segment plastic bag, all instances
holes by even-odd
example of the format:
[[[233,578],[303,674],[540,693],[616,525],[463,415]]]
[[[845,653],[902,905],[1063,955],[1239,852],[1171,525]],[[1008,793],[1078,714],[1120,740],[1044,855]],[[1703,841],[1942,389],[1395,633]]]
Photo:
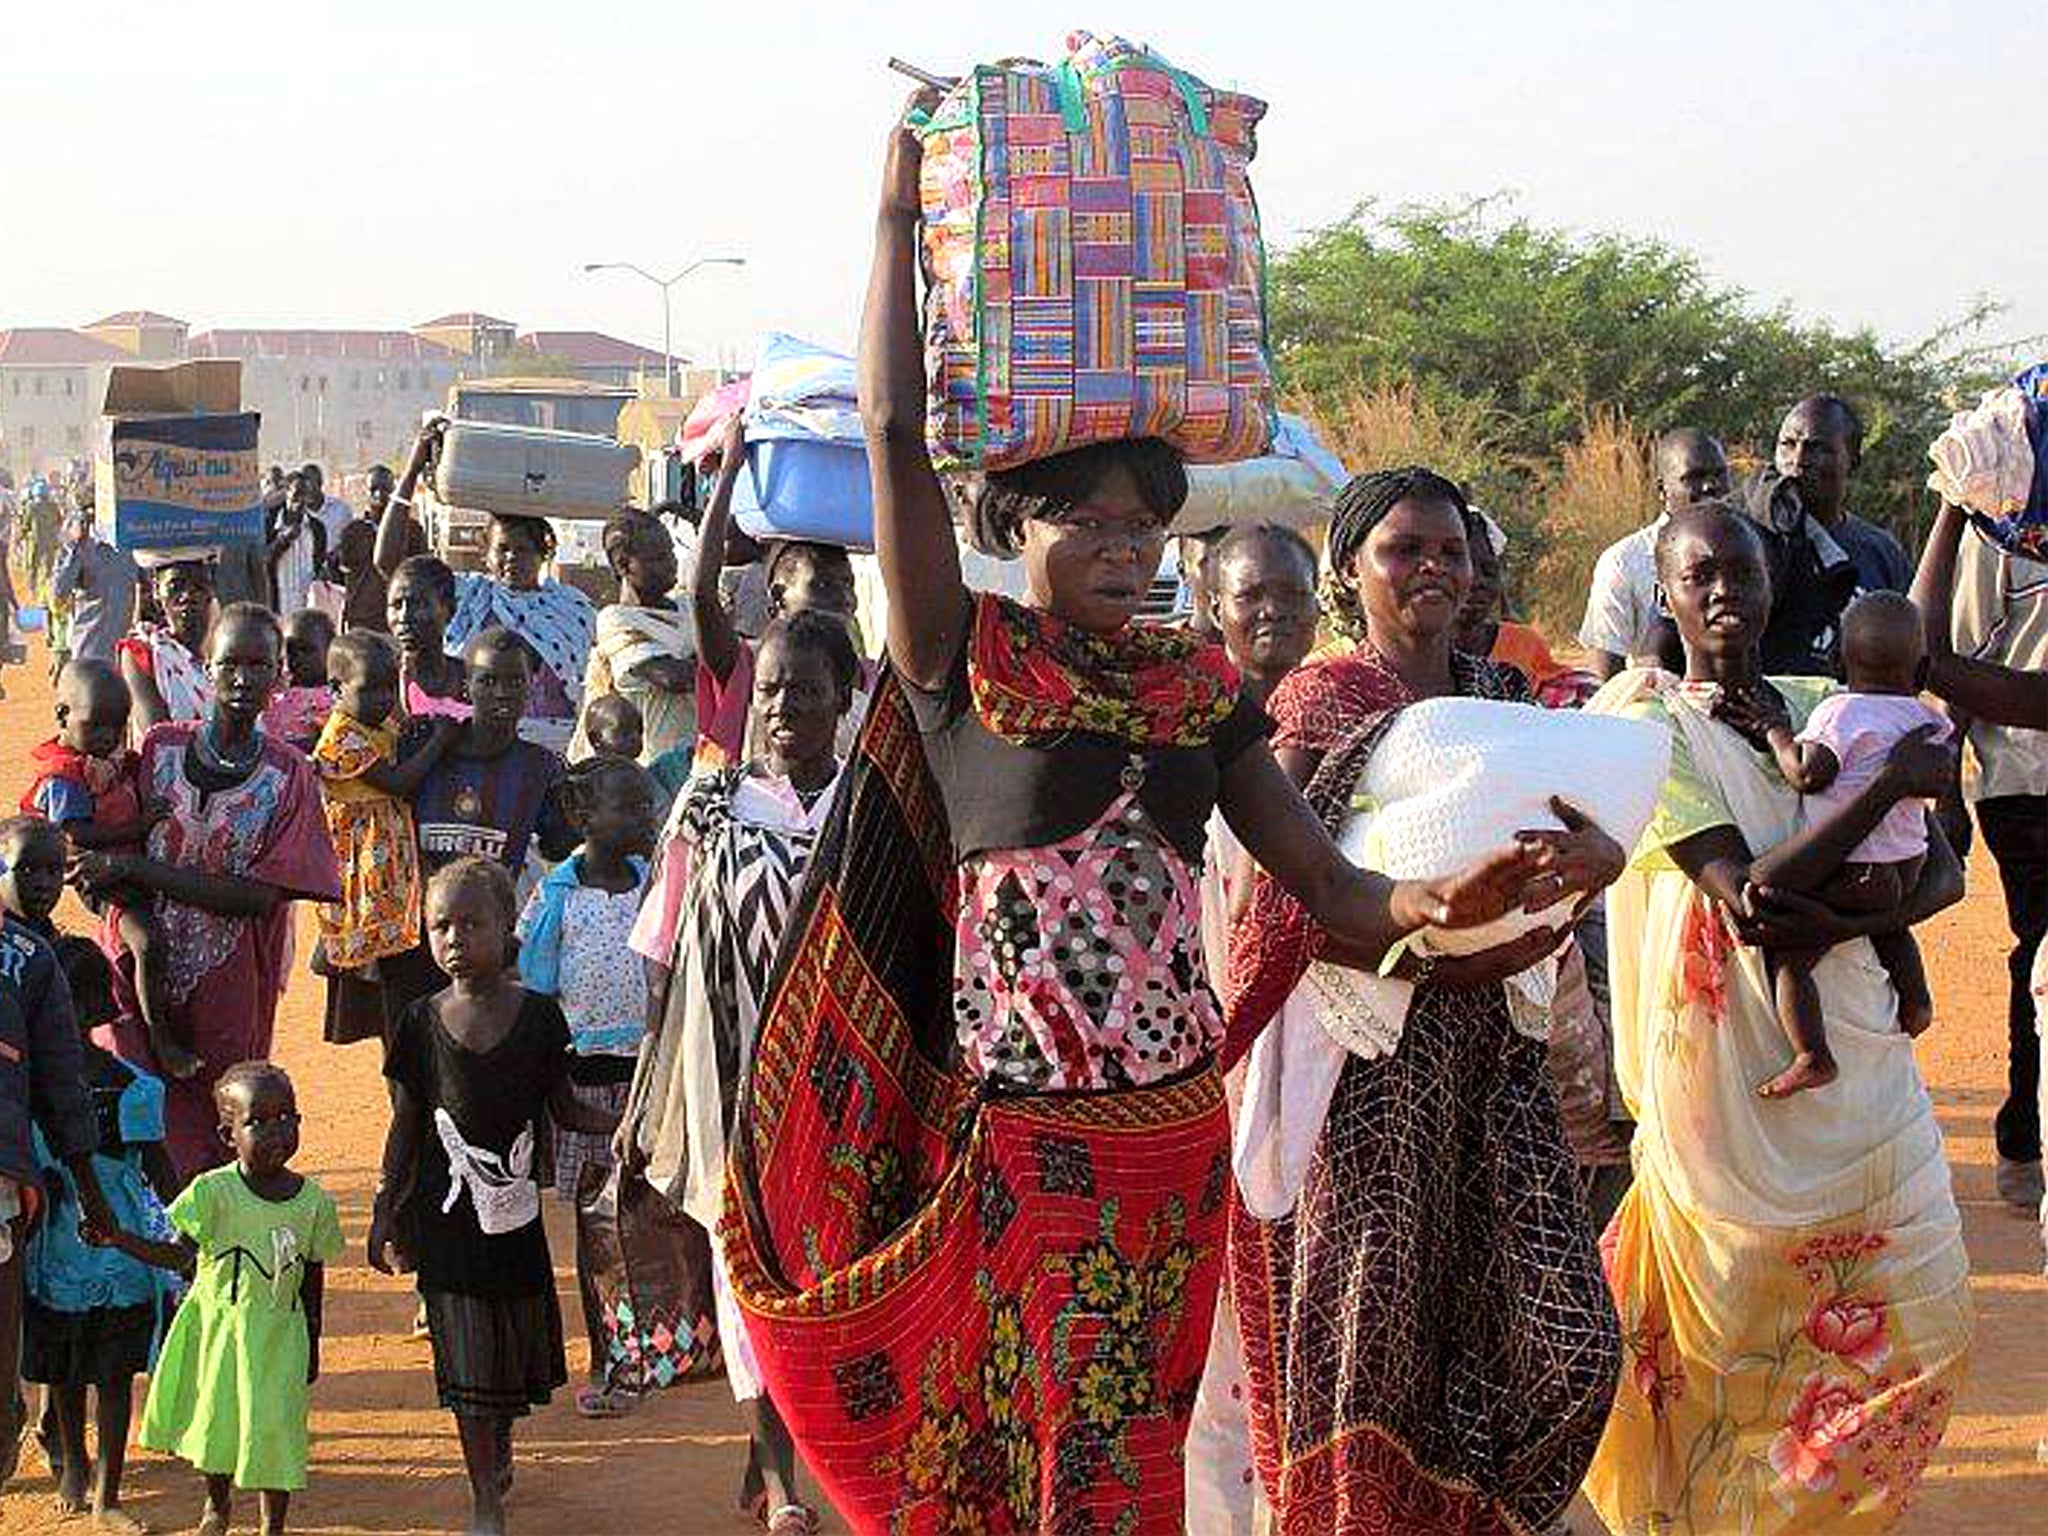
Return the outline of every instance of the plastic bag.
[[[1248,460],[1218,466],[1191,465],[1188,470],[1189,494],[1172,526],[1172,533],[1192,535],[1249,523],[1270,522],[1301,529],[1329,521],[1335,496],[1348,479],[1343,464],[1317,438],[1306,420],[1282,413],[1270,453]]]
[[[1927,482],[1945,501],[1994,518],[2007,517],[2027,509],[2034,473],[2034,454],[2029,435],[2029,403],[2019,390],[2009,385],[1987,393],[1973,410],[1958,413],[1927,451],[1934,465]]]

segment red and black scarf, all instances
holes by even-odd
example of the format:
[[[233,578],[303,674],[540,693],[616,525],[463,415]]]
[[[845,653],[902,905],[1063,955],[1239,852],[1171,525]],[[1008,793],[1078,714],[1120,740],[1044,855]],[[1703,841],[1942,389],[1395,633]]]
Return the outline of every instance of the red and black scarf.
[[[1204,641],[1190,631],[1151,624],[1132,624],[1113,634],[1096,634],[1004,598],[982,593],[976,601],[969,652],[969,677],[975,710],[991,733],[1020,745],[1040,745],[1067,732],[1110,736],[1134,748],[1201,746],[1206,743],[1236,705],[1240,678],[1220,645]]]

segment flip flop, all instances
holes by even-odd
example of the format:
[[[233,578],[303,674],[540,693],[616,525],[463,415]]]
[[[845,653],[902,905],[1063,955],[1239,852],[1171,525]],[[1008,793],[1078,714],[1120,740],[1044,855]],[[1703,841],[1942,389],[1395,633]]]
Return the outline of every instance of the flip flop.
[[[586,1419],[597,1420],[622,1418],[639,1407],[640,1399],[638,1394],[622,1389],[607,1389],[595,1387],[584,1387],[575,1394],[574,1405],[579,1415]]]

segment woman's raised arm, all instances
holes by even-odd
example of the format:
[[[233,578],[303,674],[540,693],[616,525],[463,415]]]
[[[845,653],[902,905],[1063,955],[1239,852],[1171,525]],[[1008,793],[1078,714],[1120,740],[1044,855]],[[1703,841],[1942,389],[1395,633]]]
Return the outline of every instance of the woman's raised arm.
[[[911,683],[931,689],[943,684],[965,633],[970,611],[948,501],[925,445],[926,379],[917,292],[920,142],[911,128],[900,122],[890,135],[859,349],[858,390],[869,455],[877,559],[890,600],[887,640],[890,661]],[[911,99],[910,109],[931,106],[936,94],[923,90]]]
[[[120,671],[130,693],[132,728],[137,736],[168,719],[168,708],[154,679],[129,652],[123,651],[119,657]]]
[[[380,520],[372,555],[373,566],[387,578],[393,575],[407,556],[412,531],[418,527],[412,511],[412,501],[417,485],[440,443],[448,424],[446,417],[434,416],[424,423],[417,437],[406,467]]]
[[[1960,542],[1967,523],[1963,509],[1944,502],[1928,537],[1910,595],[1922,614],[1929,662],[1928,689],[1969,717],[1995,724],[2032,729],[2048,728],[2048,674],[2024,671],[1955,653],[1953,642],[1953,607]]]
[[[746,461],[744,431],[737,415],[725,428],[715,486],[700,525],[689,599],[696,658],[722,686],[730,679],[739,659],[740,643],[736,627],[722,599],[720,584],[730,538],[731,505],[739,474]]]

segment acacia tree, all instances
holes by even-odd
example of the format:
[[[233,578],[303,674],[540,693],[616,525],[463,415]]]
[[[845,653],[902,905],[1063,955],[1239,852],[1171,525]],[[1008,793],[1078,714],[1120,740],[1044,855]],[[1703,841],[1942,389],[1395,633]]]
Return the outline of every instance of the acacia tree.
[[[1755,305],[1746,292],[1711,281],[1694,256],[1654,240],[1541,228],[1492,200],[1381,211],[1369,203],[1272,259],[1268,295],[1271,334],[1285,385],[1312,406],[1336,404],[1349,390],[1407,385],[1426,400],[1480,405],[1490,413],[1496,440],[1531,484],[1597,413],[1619,409],[1643,431],[1694,424],[1763,455],[1786,408],[1805,394],[1830,389],[1852,400],[1866,423],[1865,454],[1854,505],[1912,544],[1924,506],[1925,450],[1956,401],[1997,375],[1992,358],[1958,345],[1996,311],[1988,302],[1914,346],[1890,347],[1869,330],[1847,332]]]

